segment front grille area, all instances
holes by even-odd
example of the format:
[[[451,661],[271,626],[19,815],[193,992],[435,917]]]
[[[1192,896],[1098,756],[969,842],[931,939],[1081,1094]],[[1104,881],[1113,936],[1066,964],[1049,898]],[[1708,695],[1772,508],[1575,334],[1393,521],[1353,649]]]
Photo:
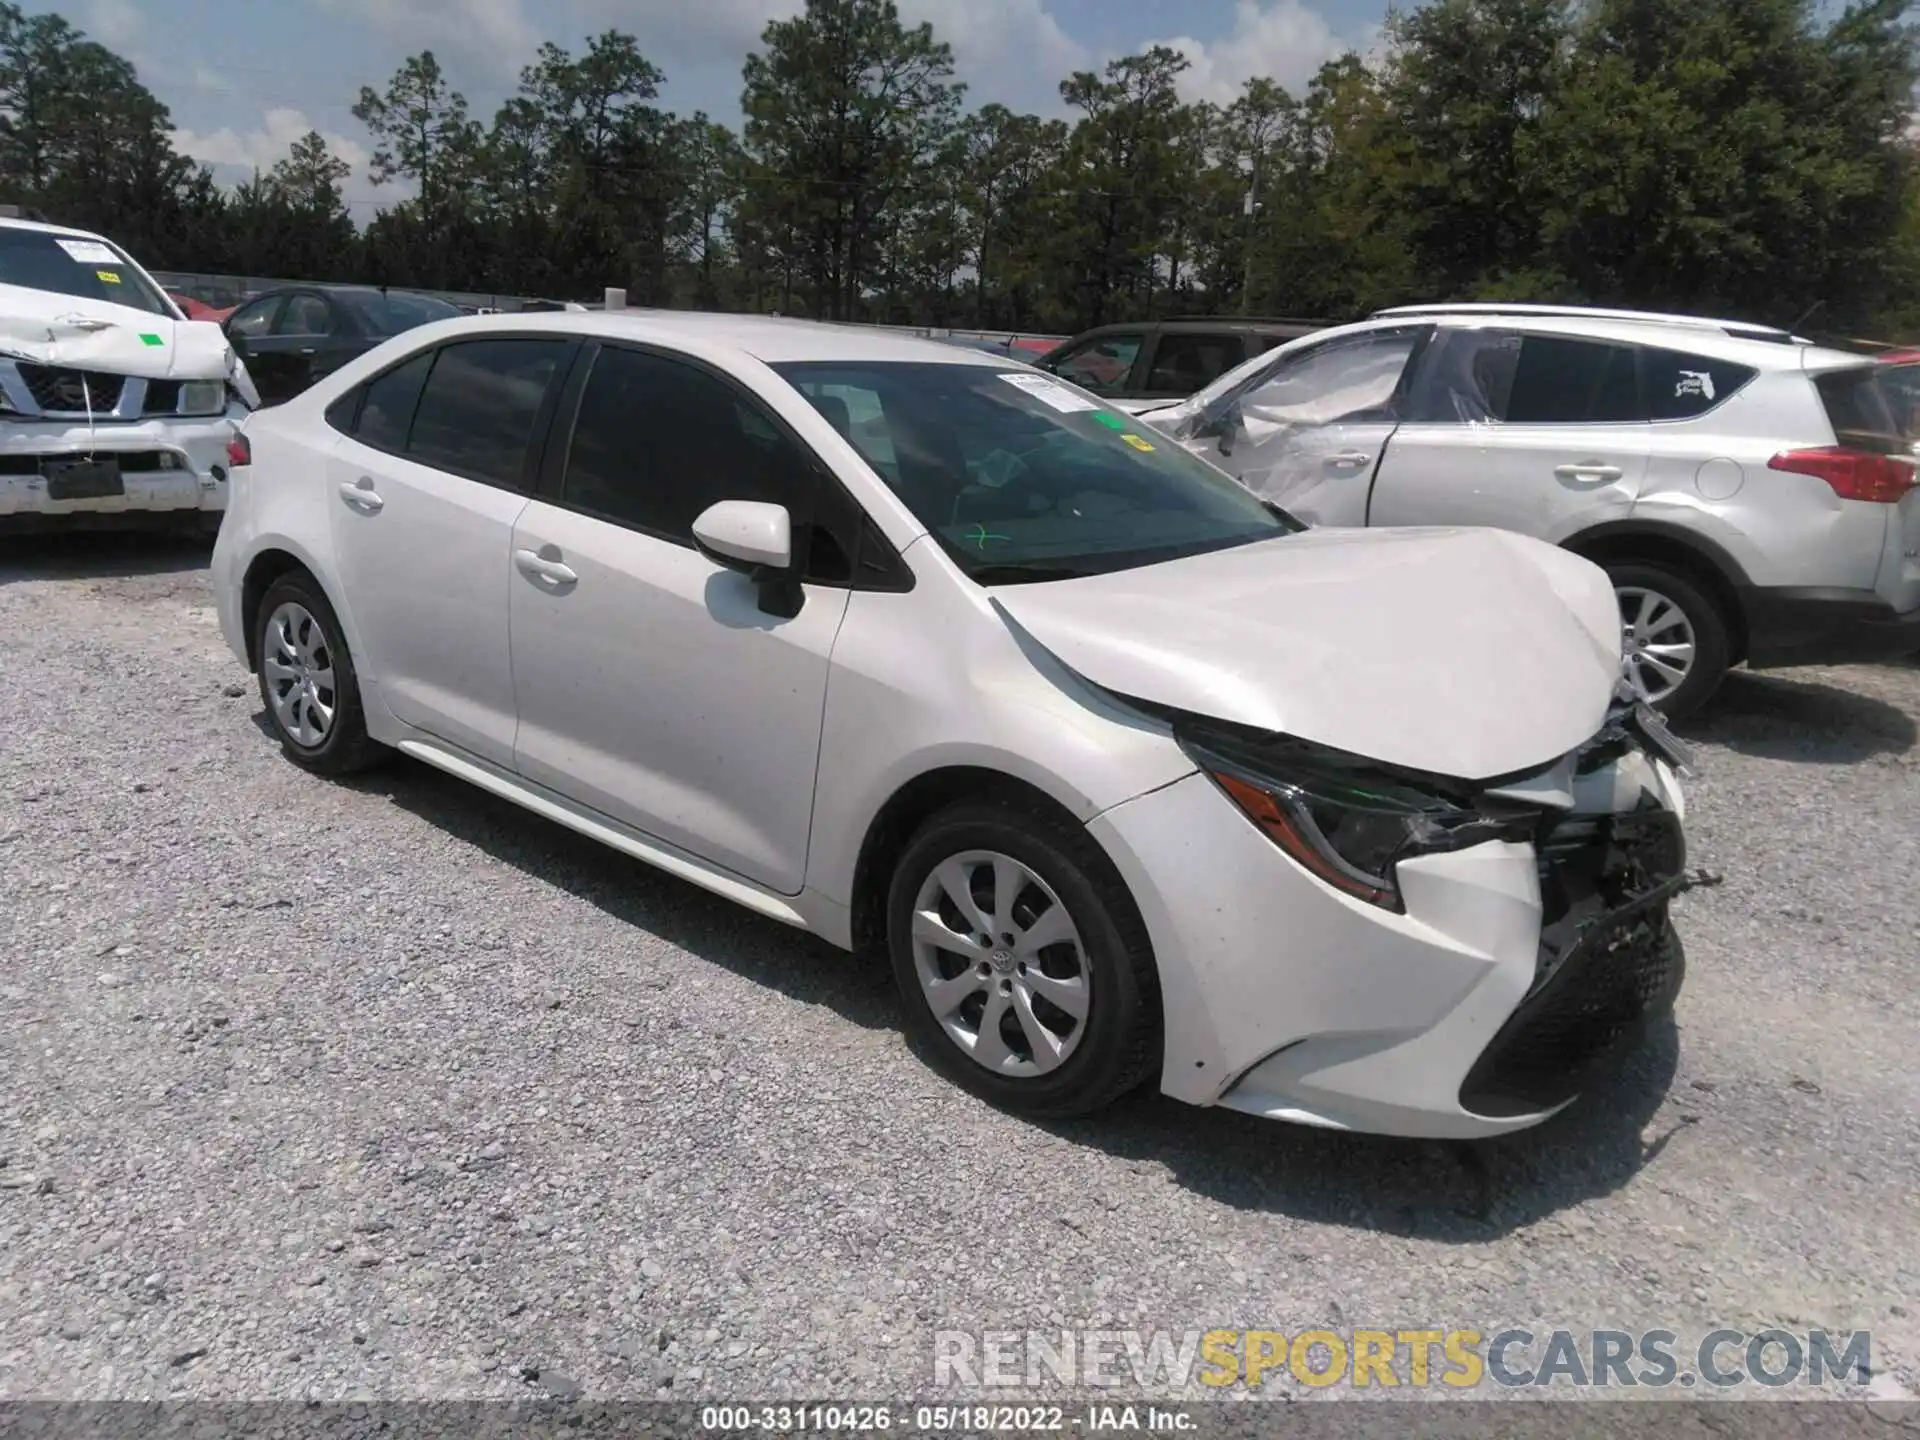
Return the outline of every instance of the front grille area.
[[[1558,1105],[1576,1094],[1589,1073],[1637,1036],[1645,1021],[1669,1007],[1684,975],[1684,952],[1668,918],[1668,902],[1683,882],[1685,844],[1677,817],[1656,807],[1624,816],[1566,818],[1537,840],[1543,905],[1543,930],[1533,988],[1480,1057],[1461,1088],[1460,1101],[1465,1109],[1490,1117],[1532,1113]]]
[[[148,380],[143,405],[143,415],[173,415],[179,407],[182,382],[173,380]]]
[[[39,409],[47,413],[86,414],[90,408],[95,415],[110,413],[118,407],[126,377],[115,374],[41,365],[20,360],[16,367]]]

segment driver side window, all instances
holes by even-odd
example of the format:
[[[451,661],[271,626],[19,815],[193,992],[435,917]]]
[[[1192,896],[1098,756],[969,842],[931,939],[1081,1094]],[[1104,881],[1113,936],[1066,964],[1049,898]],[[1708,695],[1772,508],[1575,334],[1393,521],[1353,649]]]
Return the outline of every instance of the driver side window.
[[[319,337],[331,334],[335,328],[331,304],[319,294],[299,293],[290,297],[274,329],[275,335],[307,337]]]
[[[228,321],[228,332],[248,338],[258,338],[268,334],[277,315],[284,302],[284,297],[277,296],[255,302],[238,310]]]
[[[819,523],[824,478],[815,458],[768,415],[754,399],[700,366],[666,356],[608,345],[599,350],[580,398],[560,486],[560,501],[568,507],[675,544],[692,546],[692,523],[707,507],[724,500],[753,500],[787,508],[806,581],[840,585],[851,583],[853,539],[840,515],[833,524]]]
[[[1388,418],[1408,363],[1424,332],[1423,326],[1370,332],[1335,340],[1285,360],[1250,383],[1235,397],[1241,417],[1283,426],[1322,425],[1364,418]]]
[[[1145,338],[1143,334],[1114,334],[1093,339],[1045,366],[1061,378],[1097,394],[1118,394],[1126,389]]]

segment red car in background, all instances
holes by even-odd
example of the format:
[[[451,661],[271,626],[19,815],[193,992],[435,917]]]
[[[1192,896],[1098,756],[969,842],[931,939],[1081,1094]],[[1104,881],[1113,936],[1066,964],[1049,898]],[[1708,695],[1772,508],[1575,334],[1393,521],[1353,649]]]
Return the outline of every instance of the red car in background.
[[[176,291],[167,291],[170,297],[189,321],[223,322],[236,306],[230,306],[222,308],[213,306],[191,295]]]

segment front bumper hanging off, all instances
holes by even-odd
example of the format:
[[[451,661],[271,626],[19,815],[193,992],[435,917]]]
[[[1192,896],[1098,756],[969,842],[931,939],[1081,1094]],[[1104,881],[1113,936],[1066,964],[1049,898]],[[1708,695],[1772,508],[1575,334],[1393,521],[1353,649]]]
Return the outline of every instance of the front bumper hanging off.
[[[1573,1098],[1593,1072],[1637,1039],[1647,1022],[1668,1011],[1684,977],[1684,950],[1668,916],[1668,902],[1686,886],[1684,838],[1676,815],[1659,809],[1601,817],[1570,817],[1558,823],[1538,845],[1543,919],[1535,984],[1479,1057],[1461,1085],[1460,1104],[1472,1113],[1499,1118],[1551,1110]]]
[[[1701,881],[1686,874],[1678,773],[1685,751],[1666,756],[1629,722],[1609,727],[1560,778],[1572,791],[1572,806],[1544,812],[1534,835],[1402,860],[1396,868],[1405,911],[1395,911],[1337,892],[1290,859],[1199,774],[1112,808],[1089,827],[1118,864],[1148,924],[1161,979],[1164,1044],[1161,1089],[1176,1098],[1307,1124],[1412,1136],[1471,1139],[1526,1128],[1560,1109],[1671,1005],[1684,975],[1684,955],[1667,913],[1671,898]]]

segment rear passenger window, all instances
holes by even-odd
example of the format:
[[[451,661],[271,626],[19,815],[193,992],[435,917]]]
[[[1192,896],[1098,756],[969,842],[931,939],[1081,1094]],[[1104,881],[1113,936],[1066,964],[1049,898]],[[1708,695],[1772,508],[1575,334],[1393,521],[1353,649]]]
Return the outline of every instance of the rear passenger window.
[[[406,445],[406,455],[417,462],[508,488],[523,485],[537,420],[549,387],[570,347],[566,340],[501,339],[460,342],[439,349],[421,394]],[[369,417],[362,413],[363,435]],[[369,411],[375,397],[369,391]]]
[[[408,431],[434,356],[430,351],[413,358],[367,383],[355,433],[361,443],[398,454],[404,451]]]
[[[1707,413],[1751,380],[1757,371],[1737,363],[1644,346],[1641,351],[1642,379],[1646,400],[1647,418],[1658,421],[1686,419]]]
[[[1567,424],[1631,422],[1642,418],[1638,401],[1635,354],[1631,347],[1553,336],[1527,335],[1522,340],[1503,419],[1513,424]]]

